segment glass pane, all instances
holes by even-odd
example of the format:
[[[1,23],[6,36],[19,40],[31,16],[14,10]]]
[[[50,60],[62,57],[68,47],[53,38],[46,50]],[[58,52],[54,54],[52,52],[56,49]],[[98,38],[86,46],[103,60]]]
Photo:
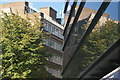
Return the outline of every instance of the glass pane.
[[[51,32],[51,26],[52,25],[48,24],[48,32]]]
[[[52,34],[55,34],[55,28],[56,27],[52,26]]]
[[[82,12],[80,16],[76,26],[75,27],[72,31],[70,37],[68,38],[66,46],[64,50],[64,54],[63,69],[64,69],[68,62],[71,58],[72,56],[72,59],[68,65],[64,73],[63,77],[70,78],[75,78],[82,74],[84,70],[88,68],[95,60],[99,58],[99,56],[103,53],[119,38],[118,36],[118,32],[120,28],[119,27],[120,25],[118,23],[118,4],[119,3],[115,2],[110,3],[110,4],[103,15],[101,17],[95,27],[92,31],[92,33],[90,34],[82,47],[79,47],[76,52],[74,52],[76,49],[76,45],[77,47],[82,37],[91,23],[95,15],[101,4],[101,2],[87,2],[85,7]],[[74,54],[75,54],[73,58],[72,55]],[[94,4],[94,8],[93,6]],[[86,8],[87,7],[89,8]]]

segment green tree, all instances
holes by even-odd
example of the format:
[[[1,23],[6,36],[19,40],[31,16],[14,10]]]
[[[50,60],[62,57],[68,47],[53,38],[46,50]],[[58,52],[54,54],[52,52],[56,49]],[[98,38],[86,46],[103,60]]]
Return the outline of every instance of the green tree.
[[[104,54],[104,51],[112,45],[119,37],[118,35],[120,34],[118,33],[120,30],[120,24],[113,22],[115,21],[109,20],[105,22],[105,24],[101,26],[98,24],[97,24],[95,28],[90,35],[88,39],[83,47],[80,51],[81,55],[81,64],[83,69],[87,68],[90,64],[94,62],[103,52]],[[84,30],[87,30],[85,29],[89,26],[87,25],[86,27],[84,26],[85,27]]]
[[[26,17],[26,20],[25,20],[16,14],[12,14],[12,13],[7,14],[3,12],[2,13],[0,21],[1,26],[2,30],[2,36],[1,40],[2,44],[2,69],[1,73],[3,78],[7,78],[5,77],[12,78],[39,78],[52,77],[45,69],[45,62],[44,62],[48,56],[47,55],[45,51],[45,47],[43,45],[44,34],[42,30],[42,24],[39,19],[35,16],[34,21],[31,22],[31,19],[28,17]]]

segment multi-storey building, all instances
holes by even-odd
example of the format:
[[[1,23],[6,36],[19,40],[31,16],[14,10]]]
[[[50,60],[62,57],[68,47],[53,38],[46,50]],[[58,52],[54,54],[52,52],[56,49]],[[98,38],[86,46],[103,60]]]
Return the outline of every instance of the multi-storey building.
[[[89,21],[93,21],[92,20],[97,12],[98,11],[85,7],[84,7],[79,18],[78,19],[77,24],[76,24],[79,28],[84,24],[88,23]],[[77,12],[79,6],[77,4],[75,10],[73,13],[69,26],[66,30],[65,35],[65,39],[69,31],[69,29],[71,26],[74,20],[75,16],[75,15]],[[100,21],[100,24],[104,23],[108,18],[110,16],[108,14],[104,13],[99,21]],[[69,16],[70,11],[67,11],[64,17],[64,22],[66,25],[67,20]],[[79,27],[79,25],[80,25],[80,26]]]
[[[33,15],[35,15],[39,18],[44,22],[44,31],[49,32],[47,33],[51,33],[50,34],[49,38],[45,39],[44,42],[45,40],[44,44],[48,52],[50,52],[52,55],[50,59],[48,60],[47,64],[48,64],[50,65],[46,66],[46,70],[54,76],[58,78],[61,78],[61,68],[63,59],[62,58],[62,52],[63,36],[62,37],[63,30],[63,26],[59,23],[61,23],[61,21],[58,17],[57,19],[56,16],[57,13],[53,8],[49,7],[40,8],[40,12],[38,12],[33,9],[29,7],[29,3],[27,2],[14,2],[12,3],[0,4],[0,9],[7,13],[13,12],[12,13],[16,14],[16,12],[18,12],[20,16],[24,19],[25,19],[27,15],[32,19],[33,17]]]

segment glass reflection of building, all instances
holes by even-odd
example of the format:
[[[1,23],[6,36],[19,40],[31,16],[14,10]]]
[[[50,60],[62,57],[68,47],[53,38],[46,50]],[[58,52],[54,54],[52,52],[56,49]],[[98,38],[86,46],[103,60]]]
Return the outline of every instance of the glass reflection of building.
[[[88,31],[89,33],[88,27],[93,27],[93,26],[95,22],[95,27],[91,32],[92,33],[99,28],[104,25],[106,21],[111,20],[118,25],[119,21],[113,20],[108,17],[111,16],[105,13],[102,14],[102,12],[104,12],[105,9],[106,8],[101,5],[102,6],[101,10],[104,9],[104,10],[98,13],[97,12],[99,11],[88,8],[84,7],[83,3],[85,2],[81,2],[79,3],[83,5],[77,5],[75,6],[75,2],[73,2],[71,7],[71,9],[72,10],[68,11],[65,12],[64,21],[65,24],[64,25],[66,29],[65,28],[63,33],[64,37],[63,54],[63,66],[62,77],[65,78],[80,78],[80,80],[85,80],[83,79],[84,77],[87,78],[89,80],[89,78],[97,78],[96,80],[99,78],[103,78],[100,76],[106,75],[107,71],[108,71],[108,67],[111,67],[109,68],[112,72],[112,70],[115,66],[117,68],[119,66],[120,66],[117,61],[117,67],[116,65],[112,65],[110,61],[113,59],[114,60],[118,60],[120,56],[120,54],[117,59],[117,57],[118,53],[112,53],[114,54],[114,58],[106,56],[106,54],[112,54],[110,51],[109,53],[107,52],[103,53],[105,55],[101,55],[102,53],[101,53],[94,59],[92,59],[93,56],[91,56],[91,61],[89,60],[87,54],[80,49],[82,49],[84,45],[87,46],[86,44],[89,37],[85,38],[85,34],[90,35],[86,33]],[[110,48],[111,49],[114,51],[113,46],[115,46],[119,41],[115,40],[117,41],[111,45]],[[79,11],[82,10],[80,14],[77,15],[77,12],[78,8],[79,10]],[[104,2],[104,6],[108,7],[105,5],[109,4],[109,2],[107,3]],[[74,20],[76,17],[77,16],[78,18],[78,20],[76,21]],[[89,63],[87,64],[86,65],[86,60]],[[83,42],[85,43],[81,43],[81,45],[80,46],[80,42]],[[108,60],[107,62],[105,59],[105,57]],[[76,24],[73,26],[74,22]],[[87,47],[85,48],[87,51]],[[119,47],[115,47],[116,49]],[[78,15],[79,15],[81,16],[78,17]],[[99,24],[96,23],[97,21]],[[105,49],[103,52],[106,51]],[[72,7],[76,7],[74,8],[72,8]],[[72,14],[72,15],[69,14],[73,13]],[[97,17],[94,16],[97,15]],[[70,15],[71,16],[71,20],[70,17]],[[68,6],[67,2],[66,3]],[[83,40],[85,41],[80,41]],[[108,48],[109,50],[109,45]],[[95,63],[93,62],[96,61]],[[86,3],[88,3],[87,1]],[[70,22],[69,21],[70,18]],[[67,24],[68,22],[68,26]],[[97,58],[97,62],[96,60]],[[101,63],[100,61],[101,59]],[[100,15],[102,16],[99,16]],[[94,22],[93,21],[94,19]],[[92,47],[91,48],[92,50]],[[101,57],[98,57],[99,56]],[[79,8],[80,7],[80,9]]]

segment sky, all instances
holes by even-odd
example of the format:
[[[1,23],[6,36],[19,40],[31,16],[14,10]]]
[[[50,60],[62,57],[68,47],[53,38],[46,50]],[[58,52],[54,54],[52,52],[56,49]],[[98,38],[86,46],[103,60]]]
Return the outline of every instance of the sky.
[[[39,12],[40,8],[41,7],[51,7],[57,11],[58,12],[57,17],[62,17],[61,14],[62,11],[64,10],[65,2],[37,2],[33,1],[35,2],[30,2],[31,4],[30,3],[31,7],[36,8]],[[110,16],[110,18],[117,20],[120,20],[120,19],[118,19],[118,2],[111,2],[107,9],[106,9],[105,13],[109,14]],[[92,8],[90,9],[98,10],[102,2],[87,2],[85,5],[85,7]],[[8,2],[2,2],[2,4],[5,3],[10,3]],[[72,3],[73,2],[69,3],[71,6]]]
[[[57,16],[59,17],[63,17],[61,15],[61,11],[63,11],[64,10],[65,2],[32,2],[33,6],[37,8],[39,10],[40,7],[50,7],[50,6],[58,12]],[[106,9],[105,13],[106,13],[110,15],[110,18],[117,20],[118,20],[118,2],[111,2],[107,9]],[[90,9],[98,10],[102,2],[87,2],[85,5],[85,7],[92,8]],[[70,6],[72,4],[71,2]]]
[[[105,12],[106,13],[110,15],[110,18],[117,20],[118,20],[118,9],[119,11],[118,6],[118,2],[111,2],[107,8]],[[96,3],[98,2],[94,2],[90,3],[90,2],[85,5],[85,6],[92,9],[98,10],[101,4],[101,2]],[[119,18],[119,20],[120,20],[120,19]]]

